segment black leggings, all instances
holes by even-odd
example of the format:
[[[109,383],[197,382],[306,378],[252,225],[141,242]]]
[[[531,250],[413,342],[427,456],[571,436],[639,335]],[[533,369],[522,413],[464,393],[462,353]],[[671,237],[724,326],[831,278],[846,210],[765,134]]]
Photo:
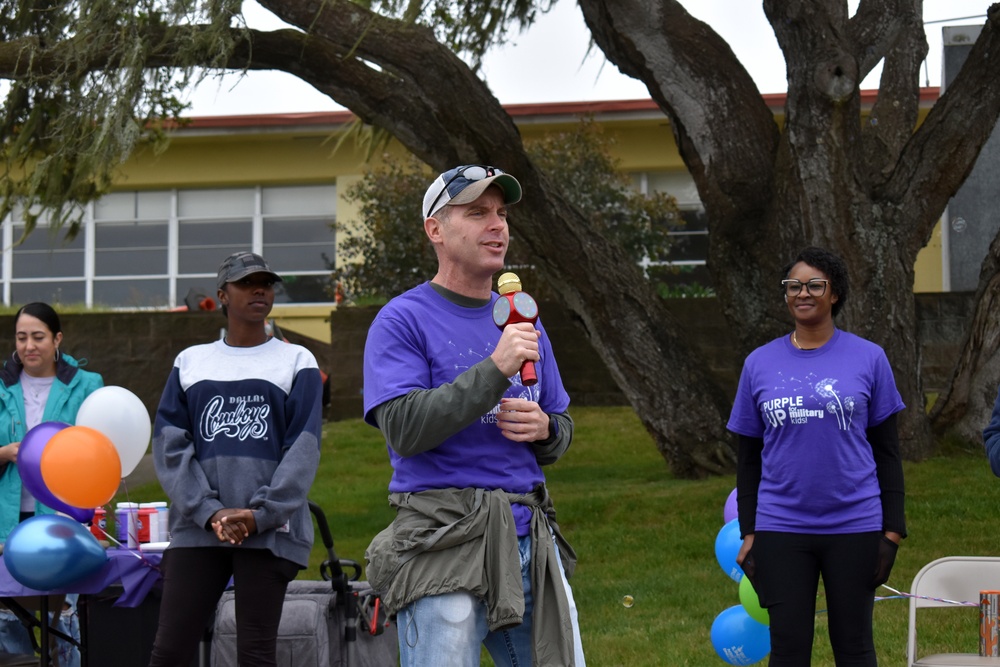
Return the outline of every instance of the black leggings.
[[[251,666],[276,666],[276,641],[283,602],[288,583],[298,574],[299,566],[291,561],[276,556],[267,550],[241,547],[169,548],[162,558],[163,592],[159,615],[159,622],[149,667],[186,667],[191,664],[204,631],[231,576],[234,580],[237,615],[237,649],[239,664]]]
[[[876,667],[877,661],[872,633],[872,617],[875,575],[878,563],[880,532],[833,535],[814,535],[762,531],[756,533],[748,558],[752,557],[754,571],[751,580],[762,604],[769,612],[771,647],[769,667],[807,667],[811,660],[819,575],[823,575],[830,639],[837,667]]]

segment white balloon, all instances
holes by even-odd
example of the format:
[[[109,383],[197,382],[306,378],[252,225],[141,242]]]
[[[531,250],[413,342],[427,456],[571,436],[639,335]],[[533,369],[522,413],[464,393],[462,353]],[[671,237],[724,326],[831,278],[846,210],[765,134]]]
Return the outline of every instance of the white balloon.
[[[105,386],[91,393],[81,405],[75,421],[76,425],[89,427],[99,431],[110,440],[118,452],[121,463],[123,478],[134,470],[145,454],[149,446],[152,428],[148,413],[142,401],[133,393],[123,387],[113,386]]]

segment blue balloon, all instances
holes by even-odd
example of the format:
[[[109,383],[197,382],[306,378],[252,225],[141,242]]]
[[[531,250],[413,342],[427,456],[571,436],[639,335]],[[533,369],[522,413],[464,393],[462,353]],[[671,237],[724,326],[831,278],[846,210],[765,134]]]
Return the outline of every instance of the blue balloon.
[[[720,613],[713,622],[711,630],[711,641],[718,655],[726,662],[733,665],[748,665],[758,662],[767,656],[770,651],[769,628],[750,617],[741,605],[737,605],[729,608]]]
[[[3,551],[3,558],[8,570],[14,579],[26,587],[38,590],[54,590],[64,588],[98,571],[108,559],[104,549],[87,528],[70,518],[58,515],[37,515],[17,525],[8,536]]]
[[[725,524],[717,535],[715,543],[715,552],[717,560],[725,573],[738,583],[743,577],[743,571],[736,561],[742,542],[738,519],[733,519]]]

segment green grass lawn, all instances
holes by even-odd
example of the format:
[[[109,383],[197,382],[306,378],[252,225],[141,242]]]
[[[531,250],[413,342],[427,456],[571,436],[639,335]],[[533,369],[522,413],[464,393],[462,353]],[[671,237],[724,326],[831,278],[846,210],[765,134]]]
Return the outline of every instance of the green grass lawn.
[[[699,481],[675,480],[633,412],[627,408],[573,408],[577,429],[572,449],[547,472],[561,527],[578,552],[579,562],[572,584],[580,612],[582,633],[589,664],[596,666],[725,666],[712,647],[709,630],[717,614],[739,602],[738,585],[725,574],[715,559],[714,541],[723,523],[724,502],[735,484],[735,475]],[[917,571],[929,561],[944,555],[994,555],[998,553],[997,509],[1000,505],[1000,480],[993,477],[979,448],[969,451],[951,451],[948,456],[905,465],[909,537],[902,544],[889,585],[905,593]],[[386,489],[391,470],[379,432],[357,419],[325,424],[322,463],[310,497],[326,511],[339,557],[361,561],[371,537],[392,520]],[[921,627],[921,646],[931,650],[978,651],[978,609],[932,610],[934,621]],[[890,598],[875,603],[875,630],[880,666],[905,665],[908,601]],[[813,666],[833,666],[824,614],[817,614]],[[156,484],[128,490],[131,501],[161,500],[162,493]],[[326,552],[317,539],[310,568],[302,576],[315,579]],[[817,609],[825,607],[822,590]],[[632,598],[631,606],[622,603],[626,595]]]

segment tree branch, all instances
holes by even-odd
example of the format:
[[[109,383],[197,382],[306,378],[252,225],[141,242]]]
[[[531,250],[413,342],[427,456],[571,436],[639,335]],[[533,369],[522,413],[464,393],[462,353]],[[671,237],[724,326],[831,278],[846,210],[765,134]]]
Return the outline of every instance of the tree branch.
[[[704,200],[713,203],[712,220],[721,227],[734,223],[749,211],[763,209],[770,197],[778,132],[771,110],[766,106],[754,82],[725,41],[707,25],[691,16],[676,0],[581,0],[579,4],[596,43],[621,71],[644,82],[651,95],[669,118],[682,156]]]
[[[862,0],[859,4],[854,16],[849,20],[848,35],[857,57],[860,80],[863,80],[888,53],[897,39],[897,34],[907,24],[915,2],[919,4],[922,0]]]
[[[973,167],[983,145],[995,129],[1000,112],[1000,86],[998,80],[1000,69],[1000,4],[994,4],[988,11],[988,18],[961,71],[935,105],[907,144],[891,177],[884,187],[883,197],[901,208],[900,220],[911,220],[916,232],[910,236],[913,256],[927,242],[940,214]]]
[[[882,31],[887,36],[892,35],[880,82],[879,94],[867,122],[862,131],[862,149],[858,163],[858,171],[862,178],[873,187],[883,183],[890,176],[905,145],[909,141],[916,126],[919,112],[919,81],[920,67],[928,51],[920,11],[921,0],[908,0],[890,3],[893,7],[880,7],[876,10],[893,18],[880,23],[892,24],[893,29]],[[859,13],[852,20],[852,28],[856,20],[879,21],[876,17],[863,16]],[[870,48],[859,43],[858,50],[863,54]],[[861,3],[871,12],[875,2]],[[863,69],[862,77],[868,72]]]

